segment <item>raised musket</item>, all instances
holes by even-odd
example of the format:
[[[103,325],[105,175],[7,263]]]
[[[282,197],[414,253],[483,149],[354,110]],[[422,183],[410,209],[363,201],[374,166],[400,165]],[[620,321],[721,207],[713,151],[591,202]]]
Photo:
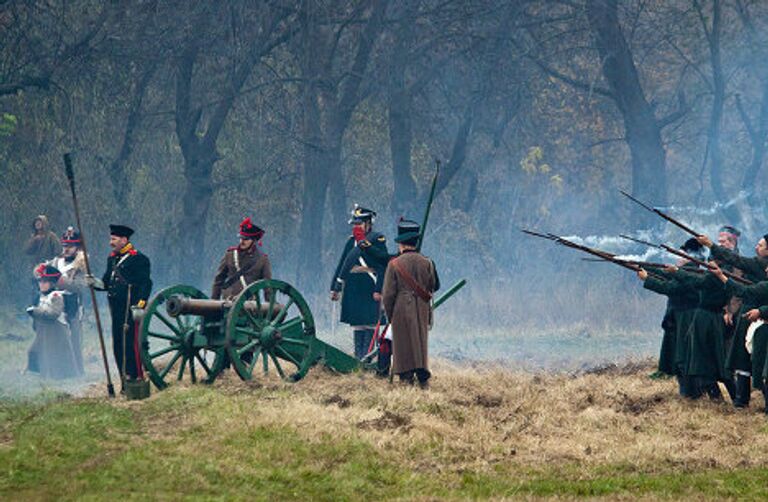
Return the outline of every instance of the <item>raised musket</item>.
[[[640,239],[621,234],[620,235],[622,238],[642,244],[650,247],[654,247],[666,251],[671,254],[685,259],[691,262],[711,270],[712,267],[706,262],[673,247],[665,244],[656,244]],[[749,280],[744,278],[730,272],[724,271],[723,272],[726,276],[735,281],[745,285],[749,285],[754,284]]]
[[[619,190],[623,195],[642,207],[647,210],[654,213],[695,237],[696,237],[702,234],[698,232],[658,209],[654,207],[649,206],[623,190]]]

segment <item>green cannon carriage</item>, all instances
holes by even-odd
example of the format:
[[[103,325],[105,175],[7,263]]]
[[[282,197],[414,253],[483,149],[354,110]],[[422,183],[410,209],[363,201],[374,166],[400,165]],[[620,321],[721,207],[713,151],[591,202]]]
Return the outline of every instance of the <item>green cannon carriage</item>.
[[[295,382],[304,377],[312,366],[321,363],[337,372],[346,373],[359,369],[372,369],[375,365],[370,362],[362,362],[317,338],[314,318],[306,301],[294,287],[280,280],[260,280],[251,284],[232,300],[213,300],[192,286],[179,285],[166,288],[157,293],[138,316],[141,360],[150,379],[158,389],[164,389],[172,379],[182,380],[187,373],[193,383],[199,381],[211,383],[229,364],[243,380],[251,380],[257,370],[267,374],[271,366],[283,380]],[[465,284],[462,280],[433,302],[436,308]]]

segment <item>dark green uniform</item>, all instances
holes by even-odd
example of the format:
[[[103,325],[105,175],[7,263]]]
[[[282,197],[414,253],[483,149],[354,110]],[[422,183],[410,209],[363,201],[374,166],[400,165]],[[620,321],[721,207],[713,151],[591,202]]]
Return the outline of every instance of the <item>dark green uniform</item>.
[[[754,371],[750,355],[745,348],[746,333],[750,323],[741,315],[754,308],[758,308],[760,304],[755,304],[752,300],[744,298],[740,310],[734,317],[734,335],[726,360],[726,368],[732,372],[750,374],[759,379],[762,375],[762,367]],[[714,244],[711,249],[711,254],[714,259],[743,271],[745,278],[755,283],[766,280],[765,268],[768,264],[768,258],[758,257],[743,257],[736,252]],[[755,295],[750,294],[750,299]]]
[[[754,308],[757,308],[762,305],[768,305],[768,281],[764,280],[753,285],[745,285],[737,283],[732,280],[728,280],[725,285],[726,291],[730,294],[741,297],[746,308],[742,308],[741,315]],[[765,373],[766,365],[766,354],[768,347],[768,330],[764,328],[758,328],[753,336],[752,347],[751,362],[753,385],[757,388],[763,388],[763,379],[767,377]],[[738,322],[744,333],[740,339],[745,340],[740,343],[745,344],[746,334],[750,321],[740,316]]]
[[[730,386],[732,380],[730,374],[725,369],[725,360],[723,308],[728,299],[725,289],[719,279],[711,274],[698,275],[681,270],[673,275],[682,286],[698,291],[699,299],[693,317],[683,338],[686,344],[685,349],[676,353],[676,364],[681,370],[683,374],[697,379],[701,390],[707,392],[712,397],[720,397],[720,392],[716,381],[721,381]]]
[[[126,310],[128,299],[128,288],[130,284],[130,305],[135,306],[141,301],[147,301],[151,292],[152,284],[150,277],[150,261],[146,256],[136,250],[130,245],[120,253],[111,253],[108,259],[107,269],[102,279],[104,288],[107,292],[112,322],[113,352],[119,370],[129,378],[134,379],[138,377],[137,364],[137,355],[135,351],[135,332],[133,319],[130,309]],[[129,330],[125,342],[126,351],[125,356],[125,368],[123,368],[123,327],[127,314]]]
[[[644,288],[668,297],[667,308],[662,323],[663,335],[659,359],[659,370],[664,373],[676,376],[678,380],[681,395],[694,398],[698,395],[684,376],[682,369],[678,364],[677,354],[687,352],[689,327],[694,318],[695,310],[699,300],[698,292],[687,286],[673,276],[663,279],[649,276],[644,283]],[[696,265],[690,264],[682,268],[696,268]],[[683,361],[685,356],[680,356]]]

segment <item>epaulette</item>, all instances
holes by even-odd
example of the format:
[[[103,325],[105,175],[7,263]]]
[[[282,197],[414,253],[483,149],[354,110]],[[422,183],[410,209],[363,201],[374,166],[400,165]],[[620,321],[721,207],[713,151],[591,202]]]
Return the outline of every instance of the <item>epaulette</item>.
[[[128,252],[129,255],[134,256],[138,255],[138,251],[135,249],[130,249]]]
[[[366,248],[371,246],[371,243],[367,240],[363,240],[359,242],[359,246],[362,248]]]

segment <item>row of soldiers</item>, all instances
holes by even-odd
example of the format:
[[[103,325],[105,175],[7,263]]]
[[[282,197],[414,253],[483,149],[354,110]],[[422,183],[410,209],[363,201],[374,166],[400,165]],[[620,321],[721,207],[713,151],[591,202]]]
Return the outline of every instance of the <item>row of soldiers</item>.
[[[690,256],[702,260],[709,254],[709,264],[706,271],[691,261],[682,258],[676,266],[642,268],[637,272],[645,288],[668,297],[667,307],[662,324],[664,332],[659,361],[659,371],[677,377],[680,395],[694,400],[706,395],[715,400],[723,399],[719,383],[724,385],[735,407],[742,408],[749,406],[752,389],[762,390],[768,411],[768,325],[763,322],[768,318],[768,235],[764,236],[755,244],[755,257],[746,257],[739,254],[738,243],[740,232],[731,225],[720,228],[716,244],[704,234],[686,241],[680,248]]]
[[[431,296],[440,286],[434,263],[416,251],[421,233],[419,223],[402,219],[398,225],[398,255],[388,254],[385,235],[373,231],[374,211],[356,206],[351,218],[352,233],[346,243],[331,285],[331,298],[342,302],[341,321],[354,326],[355,356],[362,359],[379,346],[379,367],[382,374],[389,370],[389,354],[394,353],[393,371],[405,382],[413,384],[415,379],[425,388],[430,377],[427,352],[427,338],[431,320]],[[137,250],[130,241],[134,230],[124,225],[110,225],[110,252],[106,271],[100,280],[86,273],[80,235],[71,228],[61,237],[62,254],[35,268],[40,290],[36,304],[27,309],[33,318],[37,335],[29,354],[28,369],[52,378],[64,378],[82,373],[82,295],[87,286],[107,293],[110,310],[114,359],[123,380],[140,378],[141,372],[137,334],[131,307],[144,308],[151,292],[150,262],[147,256]],[[213,299],[234,298],[252,282],[273,277],[269,256],[261,251],[264,230],[247,218],[239,225],[239,244],[227,249],[214,276],[211,295]],[[391,320],[391,330],[382,330],[374,337],[374,325],[380,326]]]

